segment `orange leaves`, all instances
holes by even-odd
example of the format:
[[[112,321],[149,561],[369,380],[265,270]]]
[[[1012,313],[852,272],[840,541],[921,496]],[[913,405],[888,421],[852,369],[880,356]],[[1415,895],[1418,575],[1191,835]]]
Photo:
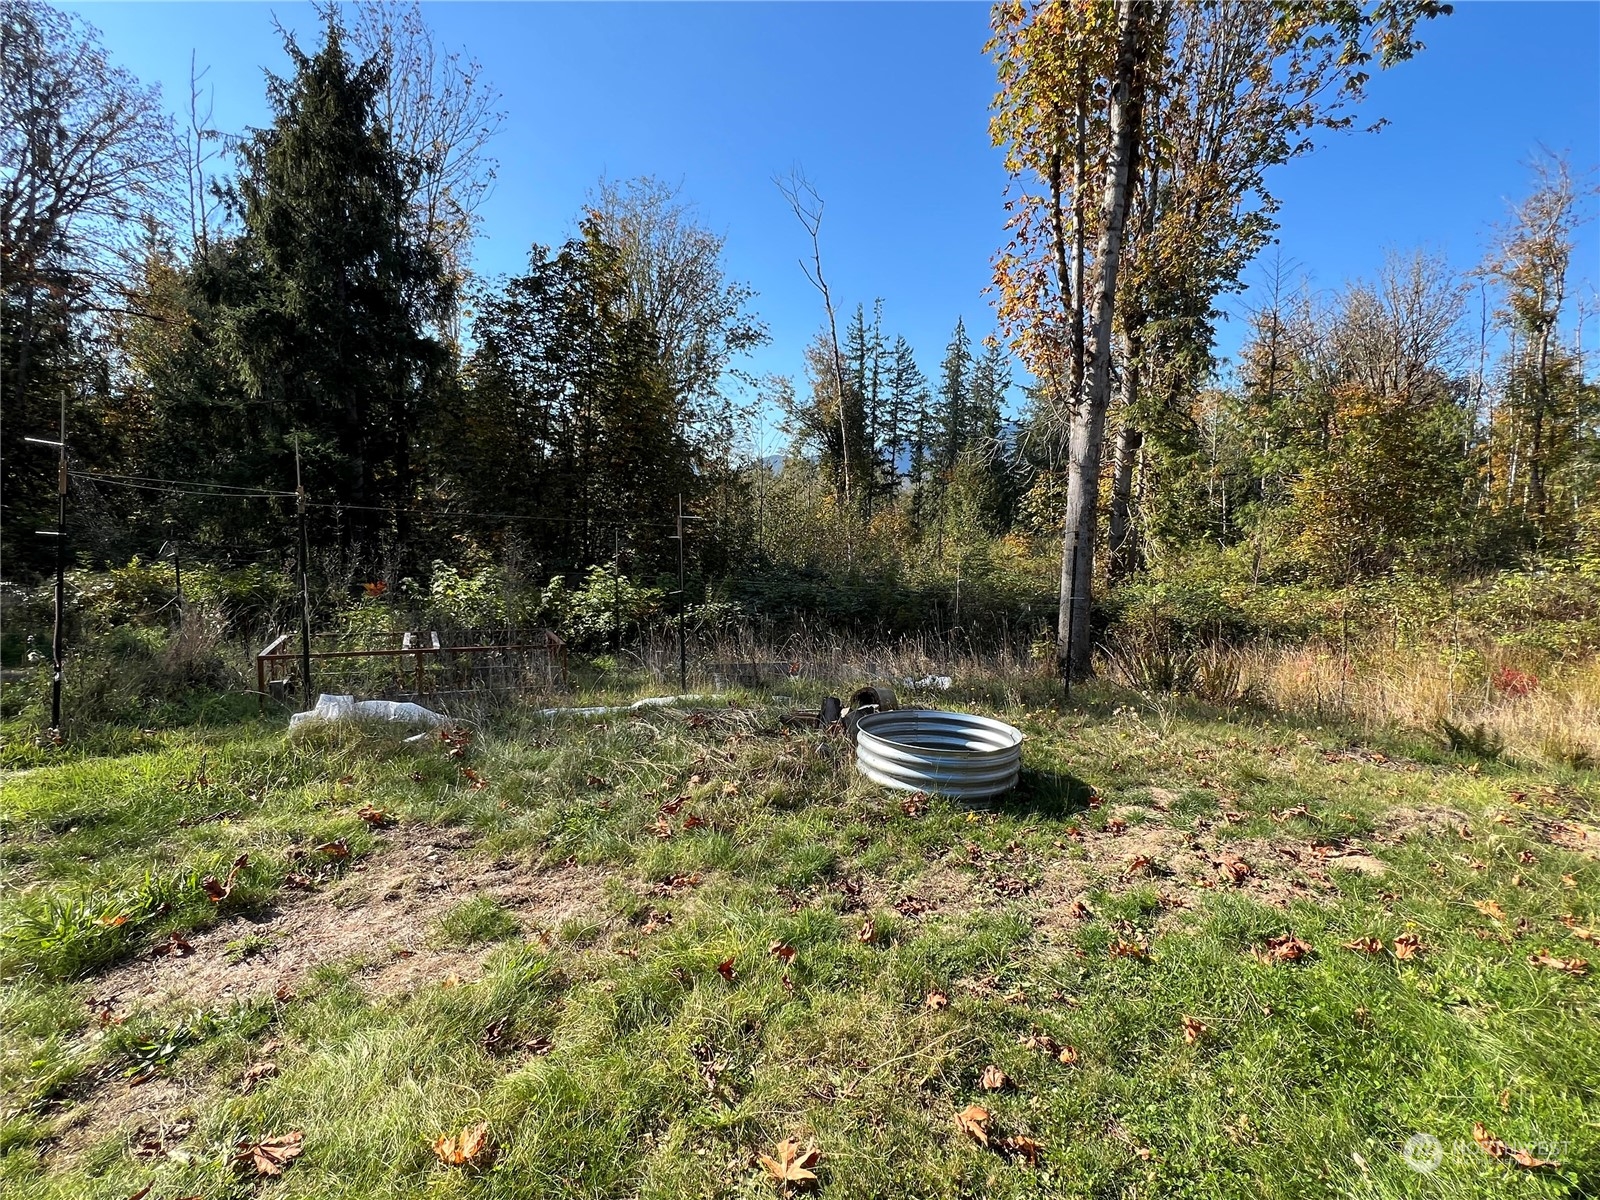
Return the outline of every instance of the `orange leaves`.
[[[358,809],[356,815],[370,826],[374,828],[387,828],[394,825],[398,822],[398,818],[388,811],[370,804],[363,804]]]
[[[1510,1148],[1506,1143],[1480,1123],[1475,1122],[1472,1128],[1472,1136],[1475,1143],[1490,1157],[1496,1159],[1507,1159],[1526,1169],[1560,1166],[1555,1162],[1538,1158],[1530,1151]]]
[[[821,1151],[813,1146],[802,1151],[800,1142],[796,1138],[790,1137],[777,1144],[775,1157],[763,1154],[758,1156],[760,1163],[785,1194],[791,1189],[809,1188],[818,1181],[814,1169],[821,1161]]]
[[[1383,953],[1385,949],[1383,940],[1370,936],[1366,936],[1345,944],[1345,948],[1369,955],[1377,955]]]
[[[458,1134],[441,1136],[434,1141],[433,1149],[436,1156],[444,1165],[472,1167],[479,1165],[488,1157],[491,1147],[488,1124],[484,1121],[464,1128]]]
[[[1192,1045],[1199,1041],[1209,1031],[1209,1027],[1193,1016],[1185,1015],[1182,1020],[1185,1043]]]
[[[469,767],[461,767],[461,774],[469,783],[472,791],[481,791],[487,789],[489,781],[475,770]]]
[[[988,1091],[999,1091],[1006,1087],[1008,1079],[1004,1072],[999,1068],[991,1064],[985,1067],[979,1079],[980,1087]]]
[[[797,953],[796,948],[780,940],[772,943],[769,947],[769,953],[775,958],[787,965],[792,962]]]
[[[933,990],[928,993],[925,1000],[925,1007],[931,1011],[941,1011],[949,1007],[950,1001],[948,994],[939,990]]]
[[[240,1143],[232,1161],[237,1165],[251,1167],[257,1175],[269,1177],[281,1176],[286,1166],[303,1152],[303,1133],[297,1130],[286,1134],[256,1142]]]
[[[958,1129],[985,1147],[989,1146],[989,1129],[991,1118],[989,1110],[975,1104],[969,1106],[955,1114],[955,1121]]]
[[[1237,858],[1231,858],[1222,860],[1221,867],[1235,885],[1241,885],[1252,872],[1252,868],[1248,862]]]
[[[1312,946],[1291,934],[1269,938],[1264,948],[1255,952],[1257,958],[1264,963],[1285,963],[1301,961],[1313,952]]]
[[[1411,933],[1403,933],[1396,936],[1393,942],[1393,952],[1396,958],[1402,960],[1409,960],[1418,957],[1423,952],[1423,947],[1416,935]]]
[[[1137,961],[1149,961],[1150,955],[1149,948],[1141,944],[1122,940],[1114,940],[1109,947],[1110,956],[1114,958],[1127,958]]]
[[[237,876],[248,863],[248,854],[241,854],[234,862],[231,869],[223,882],[219,883],[214,876],[208,875],[201,881],[200,886],[203,892],[212,903],[219,904],[231,894]]]
[[[1125,868],[1123,874],[1126,879],[1138,875],[1147,875],[1152,873],[1155,865],[1153,860],[1148,856],[1141,854],[1132,859]]]
[[[332,859],[343,859],[350,857],[350,850],[345,838],[340,838],[317,846],[314,849]]]
[[[736,975],[733,956],[730,956],[717,964],[716,969],[726,983],[731,984],[735,981]]]
[[[1556,970],[1577,977],[1582,977],[1588,973],[1589,965],[1586,960],[1579,958],[1562,958],[1551,955],[1548,950],[1542,949],[1529,957],[1530,964]]]
[[[1485,901],[1475,901],[1474,906],[1480,913],[1500,922],[1506,919],[1506,915],[1502,907],[1496,902],[1492,900]]]

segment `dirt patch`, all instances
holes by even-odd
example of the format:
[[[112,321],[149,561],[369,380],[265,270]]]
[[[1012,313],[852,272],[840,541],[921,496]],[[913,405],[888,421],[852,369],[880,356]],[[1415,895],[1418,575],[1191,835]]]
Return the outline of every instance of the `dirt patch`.
[[[119,1133],[125,1133],[131,1146],[152,1140],[175,1145],[185,1136],[198,1110],[203,1089],[187,1081],[160,1075],[131,1088],[125,1080],[115,1079],[101,1084],[90,1098],[66,1111],[52,1136],[43,1145],[43,1155],[53,1163],[71,1161],[90,1148]]]
[[[478,895],[489,895],[517,915],[527,933],[553,928],[574,917],[603,919],[604,870],[574,866],[540,869],[510,858],[493,859],[470,853],[470,840],[459,832],[411,825],[386,832],[384,848],[336,883],[305,894],[285,892],[279,906],[263,916],[235,917],[187,938],[192,951],[181,955],[146,956],[105,973],[94,984],[95,992],[119,1015],[138,1007],[179,1004],[208,1008],[265,993],[294,992],[317,964],[363,961],[358,981],[371,996],[400,994],[453,975],[464,980],[477,973],[490,948],[455,949],[429,945],[436,921],[457,904]]]
[[[1445,837],[1459,839],[1462,828],[1470,826],[1472,818],[1464,812],[1446,807],[1427,807],[1419,808],[1401,807],[1390,810],[1382,819],[1374,836],[1378,841],[1399,842],[1412,838],[1427,839]]]
[[[1192,906],[1201,893],[1234,888],[1265,904],[1286,907],[1292,900],[1337,894],[1337,888],[1329,872],[1330,860],[1348,870],[1369,867],[1381,872],[1384,865],[1352,846],[1332,860],[1311,844],[1291,839],[1219,838],[1217,828],[1204,823],[1193,833],[1148,819],[1118,832],[1085,832],[1081,838],[1084,858],[1064,857],[1047,865],[1039,892],[1045,904],[1041,919],[1045,926],[1066,926],[1083,920],[1079,902],[1086,902],[1090,891],[1098,888],[1120,894],[1138,887],[1154,887],[1163,898],[1163,908],[1176,911]]]

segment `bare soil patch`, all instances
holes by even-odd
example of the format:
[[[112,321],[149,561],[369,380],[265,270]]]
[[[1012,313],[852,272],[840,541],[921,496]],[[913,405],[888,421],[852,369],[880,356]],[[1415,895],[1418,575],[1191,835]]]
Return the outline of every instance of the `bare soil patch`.
[[[455,975],[463,979],[479,970],[489,948],[451,948],[429,944],[437,920],[461,901],[487,894],[514,913],[529,933],[552,928],[574,917],[603,918],[604,870],[574,866],[543,869],[509,858],[492,859],[471,853],[471,839],[461,832],[416,825],[388,830],[385,847],[336,882],[307,893],[284,892],[278,907],[263,915],[236,916],[188,938],[190,953],[147,955],[109,971],[94,982],[95,994],[119,1015],[138,1007],[178,1004],[208,1008],[261,994],[295,991],[318,964],[361,961],[360,984],[372,996],[399,994]]]

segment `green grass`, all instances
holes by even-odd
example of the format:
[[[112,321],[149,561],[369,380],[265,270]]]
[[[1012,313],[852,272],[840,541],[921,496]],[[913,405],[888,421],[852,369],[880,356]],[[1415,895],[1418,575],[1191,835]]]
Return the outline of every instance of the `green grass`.
[[[141,746],[95,757],[65,749],[5,783],[4,983],[0,985],[0,1192],[33,1197],[225,1197],[777,1196],[755,1157],[791,1134],[822,1149],[820,1194],[844,1197],[1588,1196],[1600,1191],[1600,1011],[1595,980],[1532,964],[1529,956],[1593,957],[1573,928],[1599,925],[1600,866],[1556,827],[1596,823],[1595,774],[1482,761],[1397,736],[1361,744],[1347,729],[1202,708],[1127,706],[1127,697],[1089,688],[1070,708],[1000,685],[939,701],[998,714],[1029,734],[1018,792],[976,807],[933,800],[914,814],[856,776],[840,742],[777,730],[776,711],[751,703],[580,720],[505,722],[482,732],[463,760],[367,732],[285,739],[277,721],[153,734]],[[274,906],[331,904],[397,853],[398,838],[356,815],[362,804],[472,840],[472,860],[516,865],[537,880],[599,880],[578,912],[488,892],[453,895],[426,927],[437,972],[406,992],[372,993],[364,960],[324,961],[292,995],[232,997],[206,1008],[137,1005],[120,1025],[103,1025],[90,1004],[105,973],[170,936]],[[113,1120],[53,1143],[81,1118],[126,1103],[129,1073],[150,1070],[178,1096],[166,1118],[193,1123],[172,1154],[141,1158]],[[230,1164],[236,1142],[303,1130],[305,1150],[277,1182],[257,1181]],[[957,1129],[953,1114],[974,1102],[991,1109],[994,1132],[1041,1142],[1039,1164],[980,1146]],[[478,1170],[440,1165],[433,1139],[483,1120],[497,1150]],[[1383,864],[1381,876],[1332,868],[1328,886],[1292,887],[1320,870],[1315,846],[1358,846]],[[1475,1146],[1474,1123],[1561,1166],[1526,1171]],[[269,958],[277,944],[243,924],[223,929],[226,960]],[[1360,954],[1345,943],[1409,934],[1423,946],[1416,958]],[[1439,1139],[1438,1168],[1417,1172],[1400,1150],[1416,1134]],[[1299,962],[1262,962],[1269,939],[1291,933],[1313,947]],[[1227,851],[1251,861],[1251,885],[1234,888],[1209,862]],[[203,891],[242,853],[250,859],[221,903]],[[1161,847],[1149,872],[1128,872],[1132,845]],[[979,1081],[991,1064],[1009,1081],[991,1093]],[[270,1059],[275,1069],[243,1088],[245,1073]],[[315,851],[342,837],[348,859]]]

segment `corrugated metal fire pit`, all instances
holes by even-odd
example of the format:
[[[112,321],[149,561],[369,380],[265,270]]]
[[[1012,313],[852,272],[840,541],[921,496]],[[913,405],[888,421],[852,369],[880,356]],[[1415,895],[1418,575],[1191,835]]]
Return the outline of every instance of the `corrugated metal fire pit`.
[[[929,710],[902,710],[865,715],[857,726],[857,768],[873,781],[892,788],[927,791],[957,798],[974,799],[996,795],[1015,786],[1019,776],[1023,735],[1017,728],[993,719],[970,714]]]

